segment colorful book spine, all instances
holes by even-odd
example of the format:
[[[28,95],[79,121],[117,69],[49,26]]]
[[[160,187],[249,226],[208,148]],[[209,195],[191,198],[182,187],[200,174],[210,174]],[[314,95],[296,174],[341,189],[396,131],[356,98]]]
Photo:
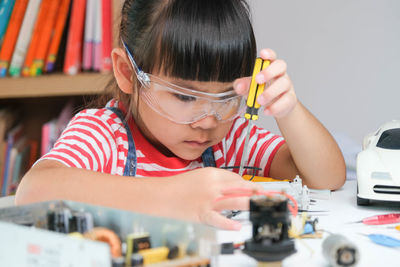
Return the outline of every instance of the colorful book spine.
[[[42,32],[43,29],[46,21],[47,14],[50,8],[51,4],[53,0],[42,0],[42,2],[40,6],[39,12],[34,28],[33,33],[29,47],[27,52],[22,71],[23,76],[28,77],[26,76],[30,76],[30,69],[31,69],[36,52],[38,49]]]
[[[106,73],[111,71],[112,67],[111,55],[112,45],[112,29],[111,31],[112,25],[112,1],[110,0],[102,0],[102,48],[101,67],[101,71]]]
[[[83,70],[89,70],[92,68],[93,62],[93,43],[94,35],[95,19],[95,15],[96,9],[95,11],[96,1],[98,0],[86,0],[86,7],[85,30],[85,34],[83,46],[83,55],[82,66]]]
[[[41,32],[38,43],[38,46],[36,50],[30,71],[30,76],[34,76],[41,75],[44,67],[44,61],[47,54],[48,49],[54,28],[57,14],[60,6],[60,0],[52,0],[48,7],[47,14],[44,20]]]
[[[9,166],[8,165],[9,170],[7,180],[5,184],[6,186],[4,193],[5,196],[9,195],[11,191],[14,173],[16,172],[16,167],[21,167],[19,166],[21,165],[17,166],[17,157],[20,152],[22,148],[26,143],[26,139],[25,137],[21,137],[18,141],[14,143],[12,148],[11,149],[10,155]],[[7,177],[3,178],[6,179],[6,178]]]
[[[0,44],[1,44],[8,25],[9,20],[15,3],[15,0],[4,0],[0,1]]]
[[[28,143],[30,143],[30,148],[28,158],[27,170],[28,169],[34,164],[38,157],[38,152],[39,148],[38,141],[34,140],[32,140]]]
[[[7,28],[1,48],[0,55],[0,77],[5,77],[8,69],[18,36],[28,2],[28,0],[16,0],[13,11],[10,18],[8,27]]]
[[[99,0],[87,0],[86,10],[85,27],[84,40],[83,55],[83,59],[82,66],[83,70],[89,70],[92,68],[93,62],[93,42],[94,38],[95,16],[95,2]]]
[[[82,44],[84,25],[85,19],[84,21],[85,14],[86,0],[74,0],[72,7],[71,16],[67,41],[66,53],[65,58],[63,70],[65,74],[72,75],[77,74],[80,69],[81,65],[82,55]]]
[[[18,37],[10,64],[9,73],[12,77],[16,77],[20,76],[23,64],[28,48],[39,9],[42,0],[29,0],[29,1],[22,24]]]
[[[15,194],[18,186],[23,176],[29,168],[28,169],[28,164],[29,154],[31,150],[31,147],[30,142],[25,142],[25,144],[20,148],[19,149],[17,156],[15,160],[13,175],[11,182],[8,189],[8,194]]]
[[[20,124],[11,130],[8,134],[7,139],[7,143],[5,151],[5,160],[4,165],[5,163],[3,174],[2,195],[5,196],[7,191],[7,187],[9,172],[11,171],[10,167],[11,163],[11,151],[14,145],[17,141],[22,136],[23,132],[23,126]]]
[[[95,26],[94,30],[93,53],[93,70],[98,71],[102,70],[101,69],[102,46],[102,20],[101,13],[102,5],[101,1],[96,1],[95,12]]]
[[[65,26],[70,6],[71,0],[62,0],[61,5],[58,11],[57,18],[54,29],[54,34],[51,40],[51,41],[47,56],[45,70],[47,72],[51,72],[55,69],[55,64],[62,36]]]

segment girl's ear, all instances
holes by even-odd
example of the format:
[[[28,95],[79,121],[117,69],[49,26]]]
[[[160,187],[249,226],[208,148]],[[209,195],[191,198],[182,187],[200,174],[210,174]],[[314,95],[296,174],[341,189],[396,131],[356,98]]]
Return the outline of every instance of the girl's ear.
[[[112,59],[114,76],[115,76],[117,84],[122,91],[127,94],[132,94],[133,88],[133,72],[130,61],[129,60],[126,55],[125,51],[121,48],[114,48],[112,51],[112,56],[111,54]]]

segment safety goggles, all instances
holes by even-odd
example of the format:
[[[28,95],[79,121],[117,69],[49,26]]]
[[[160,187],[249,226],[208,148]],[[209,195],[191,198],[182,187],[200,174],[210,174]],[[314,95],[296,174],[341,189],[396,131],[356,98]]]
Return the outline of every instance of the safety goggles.
[[[242,96],[237,94],[233,89],[222,93],[211,93],[199,91],[182,87],[161,79],[156,76],[144,72],[138,67],[125,43],[123,42],[124,46],[138,79],[142,86],[139,93],[144,102],[159,114],[174,122],[181,124],[190,124],[209,116],[214,116],[217,120],[222,122],[232,120],[244,112],[245,108],[245,102]]]

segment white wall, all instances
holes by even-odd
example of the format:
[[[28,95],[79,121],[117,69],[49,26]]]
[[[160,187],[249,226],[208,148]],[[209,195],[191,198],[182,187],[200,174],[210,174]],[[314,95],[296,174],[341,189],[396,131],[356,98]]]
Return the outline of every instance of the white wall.
[[[313,0],[289,1],[249,0],[253,15],[253,22],[259,50],[265,46],[274,49],[280,57],[288,63],[288,72],[293,81],[298,98],[311,110],[329,130],[344,133],[361,144],[363,136],[375,130],[386,121],[400,118],[400,0]],[[258,124],[279,133],[273,119],[262,117]]]

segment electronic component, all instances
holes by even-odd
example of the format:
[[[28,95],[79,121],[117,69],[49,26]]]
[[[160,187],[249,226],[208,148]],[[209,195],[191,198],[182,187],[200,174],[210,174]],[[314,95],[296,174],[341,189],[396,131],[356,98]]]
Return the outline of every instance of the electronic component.
[[[69,233],[70,231],[70,220],[72,217],[71,210],[67,208],[57,208],[59,209],[52,210],[47,213],[47,226],[48,230],[49,230],[61,233]]]
[[[348,239],[342,235],[336,234],[331,234],[324,240],[322,245],[323,249],[323,254],[326,259],[332,267],[350,267],[354,266],[358,263],[359,257],[359,253],[357,247],[352,243]]]
[[[51,210],[47,213],[47,228],[52,231],[63,233],[78,232],[83,234],[93,228],[93,218],[91,214],[87,212],[74,212],[67,208],[58,208]]]
[[[271,196],[259,195],[251,197],[250,202],[250,220],[252,224],[252,239],[245,242],[243,252],[254,258],[259,262],[279,262],[296,251],[293,240],[289,238],[288,233],[290,222],[288,207],[288,199],[282,195],[276,194]]]
[[[78,232],[83,234],[84,233],[89,231],[94,228],[93,218],[92,214],[87,212],[74,212],[73,214],[72,212],[72,216],[70,219],[70,232]]]
[[[125,254],[126,260],[126,264],[128,265],[131,261],[131,255],[138,252],[139,250],[152,248],[151,247],[150,237],[149,233],[145,232],[140,232],[142,233],[132,233],[127,235],[126,240],[127,247],[126,248],[126,256]]]
[[[88,232],[84,233],[84,238],[107,243],[110,247],[111,255],[114,257],[119,257],[122,255],[121,248],[121,243],[120,239],[116,233],[109,229],[104,227],[94,227],[93,229]]]
[[[299,209],[304,210],[308,210],[310,205],[311,200],[310,195],[310,191],[307,186],[302,184],[302,180],[298,175],[291,181],[278,181],[275,179],[270,178],[272,180],[266,180],[268,178],[255,176],[252,181],[256,182],[259,181],[260,185],[262,185],[264,190],[269,191],[283,191],[288,194],[292,196],[297,201]]]
[[[164,246],[162,247],[153,248],[147,249],[139,250],[138,254],[142,255],[143,257],[143,264],[145,265],[152,264],[160,262],[165,261],[168,259],[173,259],[177,257],[179,253],[178,247],[174,246],[170,248]]]

